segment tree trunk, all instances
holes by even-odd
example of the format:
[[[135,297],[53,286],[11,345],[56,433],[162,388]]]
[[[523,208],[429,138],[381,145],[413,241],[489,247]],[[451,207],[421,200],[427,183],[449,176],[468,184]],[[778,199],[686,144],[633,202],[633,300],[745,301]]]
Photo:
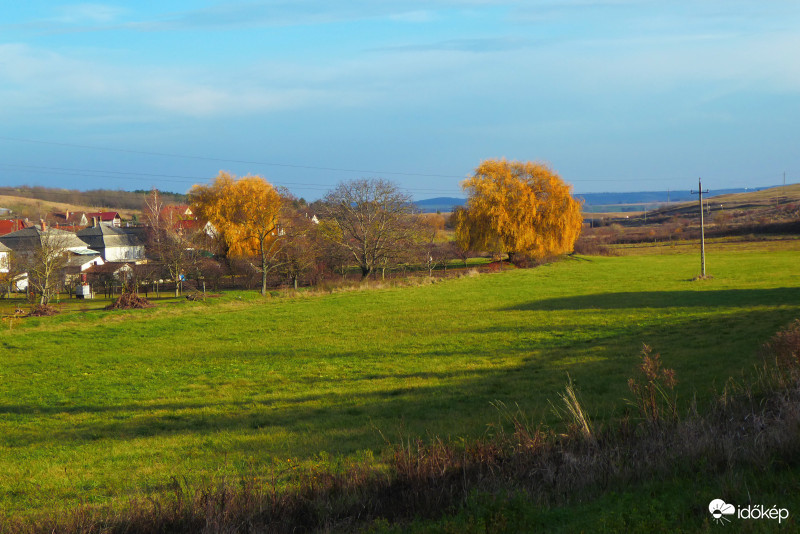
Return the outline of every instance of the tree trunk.
[[[261,295],[265,297],[267,290],[267,257],[264,248],[264,239],[260,240],[261,264],[262,281],[261,286]]]
[[[371,268],[367,266],[360,266],[362,273],[362,281],[367,279],[369,276],[371,272]]]

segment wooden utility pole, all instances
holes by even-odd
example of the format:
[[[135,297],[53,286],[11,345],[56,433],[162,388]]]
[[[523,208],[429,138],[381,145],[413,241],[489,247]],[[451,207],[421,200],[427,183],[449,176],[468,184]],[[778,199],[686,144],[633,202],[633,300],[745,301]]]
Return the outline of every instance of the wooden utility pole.
[[[699,196],[700,217],[701,227],[701,278],[705,278],[706,276],[705,256],[704,233],[704,226],[703,193],[701,180],[699,177],[698,181],[699,187],[698,191],[691,191],[691,194],[698,194]],[[710,192],[706,189],[705,193],[707,194]]]

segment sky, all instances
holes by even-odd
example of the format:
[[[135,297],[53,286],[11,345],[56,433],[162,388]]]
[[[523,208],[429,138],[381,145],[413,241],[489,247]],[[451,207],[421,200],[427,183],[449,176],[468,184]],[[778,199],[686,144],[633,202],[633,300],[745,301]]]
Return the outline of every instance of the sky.
[[[241,176],[254,173],[309,200],[319,198],[342,180],[385,177],[418,199],[463,195],[459,184],[485,159],[531,160],[548,164],[580,193],[692,189],[702,177],[704,188],[763,187],[800,181],[800,2],[785,0],[526,0],[256,0],[237,2],[171,0],[104,3],[30,0],[6,3],[0,18],[0,184],[90,189],[151,189],[184,192],[197,183],[207,184],[222,170]]]

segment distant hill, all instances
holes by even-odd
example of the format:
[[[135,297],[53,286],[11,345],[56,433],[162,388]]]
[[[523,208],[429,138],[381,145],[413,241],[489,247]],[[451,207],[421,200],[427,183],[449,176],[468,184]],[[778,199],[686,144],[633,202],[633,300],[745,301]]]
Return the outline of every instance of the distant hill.
[[[42,201],[57,204],[101,207],[116,210],[140,210],[149,191],[145,190],[128,191],[99,189],[85,191],[56,188],[49,188],[38,186],[18,186],[16,187],[0,187],[0,195],[28,200],[22,202],[35,201]],[[186,195],[167,192],[160,192],[161,197],[164,202],[181,204],[186,202]]]
[[[414,203],[418,210],[424,213],[431,213],[440,212],[445,213],[452,212],[455,207],[464,205],[466,203],[466,199],[453,197],[438,197],[424,200],[416,201]]]
[[[630,211],[641,211],[646,203],[648,209],[659,205],[696,200],[697,196],[692,194],[690,190],[666,191],[639,192],[591,193],[576,194],[575,197],[583,201],[585,212]],[[430,213],[439,211],[444,213],[452,211],[454,207],[466,205],[466,199],[454,197],[438,197],[413,202],[422,213]],[[738,188],[711,190],[708,196],[712,196],[759,191],[768,187],[760,188]]]
[[[603,212],[640,211],[645,207],[652,208],[656,205],[665,205],[669,203],[683,202],[697,200],[697,195],[688,190],[678,190],[676,191],[630,192],[616,193],[593,193],[575,194],[576,198],[583,200],[585,212]],[[766,186],[761,188],[737,188],[712,190],[706,195],[710,197],[721,195],[753,192],[768,189]]]

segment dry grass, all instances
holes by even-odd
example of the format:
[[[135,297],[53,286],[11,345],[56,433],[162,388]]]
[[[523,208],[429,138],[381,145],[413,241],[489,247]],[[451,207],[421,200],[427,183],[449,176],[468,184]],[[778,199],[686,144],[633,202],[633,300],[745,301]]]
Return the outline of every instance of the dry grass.
[[[82,212],[94,212],[106,208],[103,206],[94,206],[76,205],[60,202],[48,201],[25,197],[5,195],[0,195],[0,206],[16,208],[15,211],[19,211],[22,207],[41,218],[51,213],[62,213],[66,211],[81,213]],[[135,214],[141,218],[141,210],[117,209],[112,210],[118,212],[123,220],[131,220]]]

